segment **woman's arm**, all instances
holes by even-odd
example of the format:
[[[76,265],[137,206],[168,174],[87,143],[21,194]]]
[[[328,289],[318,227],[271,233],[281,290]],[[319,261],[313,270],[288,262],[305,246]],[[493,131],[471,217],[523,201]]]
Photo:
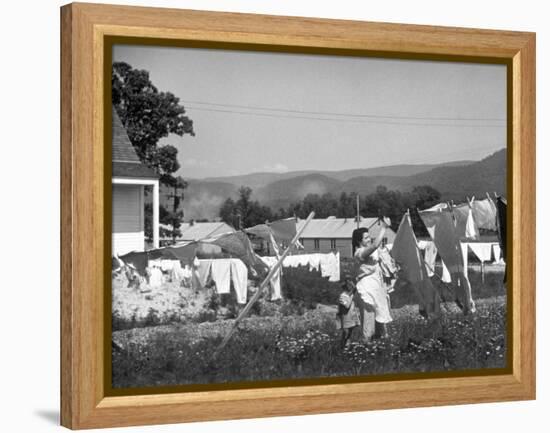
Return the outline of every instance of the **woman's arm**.
[[[364,247],[361,253],[361,259],[365,259],[371,255],[380,245],[385,235],[386,230],[391,224],[390,218],[384,217],[382,220],[383,227],[381,229],[377,237],[369,247]]]

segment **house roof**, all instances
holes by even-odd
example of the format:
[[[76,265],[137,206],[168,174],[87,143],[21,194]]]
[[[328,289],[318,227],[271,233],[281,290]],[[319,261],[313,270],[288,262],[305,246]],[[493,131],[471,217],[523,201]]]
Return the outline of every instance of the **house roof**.
[[[197,222],[193,223],[184,223],[180,226],[181,236],[177,237],[179,241],[194,241],[207,238],[212,237],[226,233],[231,233],[236,232],[234,228],[224,222]]]
[[[303,232],[300,237],[303,238],[340,238],[351,239],[353,230],[357,228],[357,224],[355,218],[341,218],[329,217],[325,219],[312,219]],[[359,226],[369,228],[369,234],[375,237],[380,229],[381,225],[377,223],[378,218],[367,218],[361,217]],[[298,220],[297,225],[298,232],[303,226],[306,220]],[[392,232],[391,228],[387,228]]]
[[[141,162],[115,109],[113,106],[112,111],[112,177],[142,178],[150,178],[157,179],[158,177],[155,171]]]

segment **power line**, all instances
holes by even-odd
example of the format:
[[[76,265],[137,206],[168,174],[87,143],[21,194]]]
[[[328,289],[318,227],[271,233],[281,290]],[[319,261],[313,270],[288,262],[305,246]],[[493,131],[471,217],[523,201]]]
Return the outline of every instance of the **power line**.
[[[373,119],[355,119],[337,118],[308,116],[302,116],[268,113],[239,111],[235,110],[227,110],[211,108],[198,107],[190,105],[186,105],[188,109],[210,112],[230,113],[231,114],[278,118],[300,119],[324,121],[330,121],[352,123],[369,123],[378,124],[409,125],[413,126],[460,127],[487,128],[502,128],[506,125],[476,124],[443,123],[425,123],[418,122],[388,121]]]
[[[475,118],[453,117],[414,116],[392,115],[368,114],[344,113],[332,112],[314,111],[298,110],[250,105],[228,104],[188,100],[182,100],[182,103],[204,105],[208,105],[218,107],[235,108],[251,110],[256,110],[280,112],[286,113],[305,114],[313,115],[332,116],[354,117],[363,118],[386,119],[413,120],[453,121],[494,121],[503,122],[507,119],[497,118]]]

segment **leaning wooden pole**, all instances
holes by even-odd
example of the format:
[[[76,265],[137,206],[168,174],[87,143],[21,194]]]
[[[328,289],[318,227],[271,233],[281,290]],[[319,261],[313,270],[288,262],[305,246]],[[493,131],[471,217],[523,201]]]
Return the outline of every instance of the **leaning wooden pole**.
[[[237,318],[219,346],[215,351],[212,358],[215,359],[227,344],[239,323],[248,313],[254,304],[259,298],[265,288],[282,265],[283,261],[290,251],[292,247],[299,239],[304,230],[315,215],[315,213],[311,212],[301,228],[297,232],[293,239],[275,264],[270,270],[267,275],[258,288],[256,292],[243,309]]]

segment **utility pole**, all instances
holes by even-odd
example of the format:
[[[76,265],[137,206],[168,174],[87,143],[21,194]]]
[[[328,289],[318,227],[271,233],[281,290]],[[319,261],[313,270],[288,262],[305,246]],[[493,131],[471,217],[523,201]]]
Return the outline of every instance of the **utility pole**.
[[[177,178],[173,186],[173,194],[168,194],[167,197],[173,200],[172,215],[171,221],[172,223],[172,243],[176,244],[177,234],[177,230],[180,226],[180,222],[178,216],[178,211],[180,204],[184,197],[183,190],[185,188],[185,184],[180,182]],[[182,190],[181,194],[178,194],[178,189]]]

